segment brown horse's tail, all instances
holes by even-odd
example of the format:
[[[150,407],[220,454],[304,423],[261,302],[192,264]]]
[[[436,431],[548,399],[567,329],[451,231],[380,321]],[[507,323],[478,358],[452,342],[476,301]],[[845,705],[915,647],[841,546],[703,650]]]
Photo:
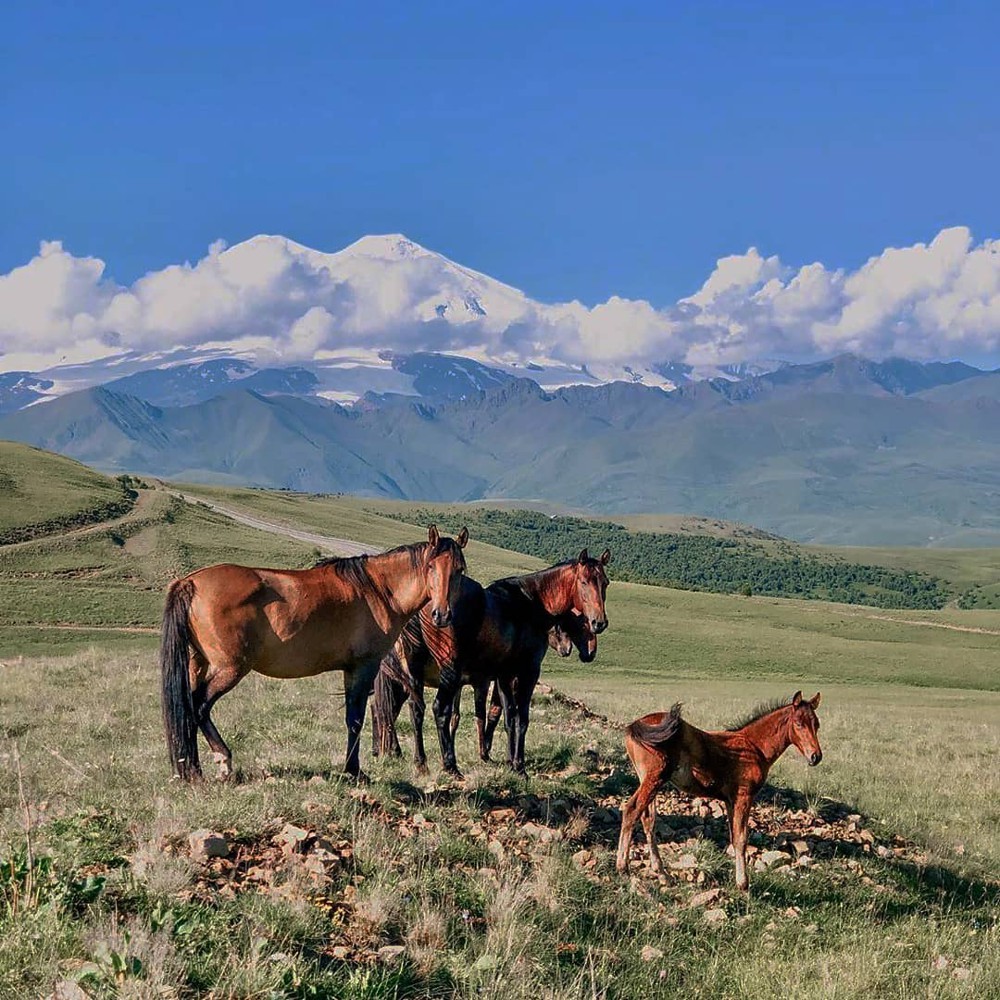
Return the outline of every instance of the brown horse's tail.
[[[184,781],[191,781],[201,775],[197,741],[197,729],[189,674],[190,644],[189,614],[192,596],[190,582],[174,581],[168,591],[163,615],[160,653],[162,708],[169,757],[173,772]]]
[[[653,724],[646,723],[641,719],[635,721],[626,728],[626,732],[631,739],[643,746],[654,751],[662,749],[677,733],[681,722],[681,703],[675,703],[668,712],[664,713],[660,722]]]

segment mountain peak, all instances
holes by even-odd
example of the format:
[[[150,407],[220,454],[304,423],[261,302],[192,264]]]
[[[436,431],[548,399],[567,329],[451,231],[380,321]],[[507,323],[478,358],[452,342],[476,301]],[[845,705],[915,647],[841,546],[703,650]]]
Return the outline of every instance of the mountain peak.
[[[431,256],[431,252],[400,233],[365,235],[340,252],[346,255],[360,255],[390,261],[406,260],[424,256]]]

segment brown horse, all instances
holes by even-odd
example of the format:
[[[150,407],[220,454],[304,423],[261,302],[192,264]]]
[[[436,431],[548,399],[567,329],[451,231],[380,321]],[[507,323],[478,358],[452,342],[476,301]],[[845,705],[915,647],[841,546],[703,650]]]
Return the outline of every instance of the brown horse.
[[[379,663],[397,639],[407,620],[424,608],[431,627],[448,627],[465,567],[466,528],[454,539],[443,537],[431,525],[427,541],[404,546],[376,555],[324,560],[308,570],[257,569],[229,564],[207,567],[174,582],[168,590],[162,628],[161,663],[163,715],[172,770],[185,781],[201,776],[196,731],[199,727],[211,747],[222,779],[231,775],[231,752],[211,720],[212,705],[252,670],[276,678],[302,678],[334,670],[343,670],[348,734],[346,771],[359,777],[359,745],[367,698]]]
[[[641,816],[646,836],[651,866],[658,875],[664,872],[655,837],[655,796],[669,782],[685,794],[724,801],[727,808],[731,841],[735,854],[737,887],[745,891],[749,885],[746,864],[747,828],[752,802],[766,779],[771,766],[790,745],[795,746],[812,767],[823,759],[817,733],[820,724],[815,711],[820,703],[820,693],[806,701],[798,691],[788,703],[764,705],[737,726],[725,731],[703,732],[682,720],[678,703],[667,713],[653,713],[633,722],[626,730],[626,749],[640,779],[640,787],[624,805],[616,868],[627,873],[634,823]]]
[[[455,753],[452,720],[456,694],[465,683],[474,688],[481,757],[488,759],[489,747],[486,741],[486,700],[490,682],[496,680],[504,708],[508,734],[508,762],[514,771],[524,774],[524,748],[532,694],[538,680],[551,626],[564,616],[577,615],[595,636],[607,628],[605,600],[608,578],[605,569],[612,555],[608,549],[596,560],[584,549],[578,557],[531,574],[498,580],[485,588],[467,577],[462,580],[452,625],[445,629],[432,629],[423,612],[408,624],[396,649],[405,658],[410,674],[422,683],[428,660],[435,659],[439,681],[433,711],[438,732],[444,770],[459,776]],[[377,696],[375,706],[389,705],[390,712],[399,708]],[[384,668],[377,681],[382,685]]]

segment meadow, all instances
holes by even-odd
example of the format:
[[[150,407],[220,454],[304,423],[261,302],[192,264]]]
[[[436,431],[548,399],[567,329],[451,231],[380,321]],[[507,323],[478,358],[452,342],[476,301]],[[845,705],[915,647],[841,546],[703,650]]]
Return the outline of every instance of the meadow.
[[[344,728],[338,675],[288,683],[249,678],[219,704],[214,716],[234,749],[238,783],[187,788],[169,780],[159,718],[155,630],[165,581],[213,560],[306,566],[317,549],[241,525],[163,489],[149,489],[127,514],[108,522],[0,550],[0,997],[46,997],[63,980],[94,997],[733,997],[986,997],[1000,994],[1000,614],[990,611],[886,611],[861,606],[701,593],[614,582],[608,593],[609,628],[593,665],[547,658],[542,679],[555,690],[538,697],[528,738],[528,781],[474,760],[469,698],[458,744],[464,784],[440,776],[432,749],[430,778],[416,777],[407,760],[364,760],[373,783],[355,788],[338,775]],[[820,692],[824,763],[809,770],[789,751],[772,772],[751,839],[758,863],[748,897],[736,893],[723,822],[708,805],[668,795],[659,809],[667,878],[649,875],[639,834],[628,879],[613,872],[618,806],[636,784],[622,751],[620,723],[680,699],[689,720],[705,728],[723,725],[755,702],[801,689]],[[358,500],[205,488],[202,495],[286,524],[381,546],[418,538],[423,531]],[[483,580],[540,566],[537,559],[472,542],[469,572]],[[225,837],[226,857],[199,859],[188,835],[203,828]]]

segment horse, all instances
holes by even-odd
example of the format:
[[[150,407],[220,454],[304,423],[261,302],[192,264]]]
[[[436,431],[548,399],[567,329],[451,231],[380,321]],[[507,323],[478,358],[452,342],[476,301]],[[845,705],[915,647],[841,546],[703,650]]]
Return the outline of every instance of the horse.
[[[419,773],[426,773],[426,755],[423,739],[424,702],[423,691],[425,685],[439,687],[440,672],[437,660],[432,656],[418,656],[405,631],[384,660],[376,677],[371,710],[373,736],[372,755],[402,755],[395,724],[404,701],[408,699],[414,734],[414,762]],[[547,645],[562,658],[568,658],[576,648],[581,662],[591,662],[596,655],[597,639],[580,615],[570,614],[559,618],[547,632]],[[497,683],[481,677],[476,685],[484,683],[490,690],[490,706],[486,720],[477,715],[481,759],[488,760],[494,730],[502,712],[502,701]],[[462,690],[460,686],[454,697],[450,725],[453,740],[458,728]],[[478,704],[484,705],[487,698],[478,694]]]
[[[818,738],[820,693],[806,701],[798,690],[789,702],[772,703],[758,707],[746,719],[724,731],[703,732],[683,720],[677,703],[666,713],[654,713],[636,720],[626,728],[625,747],[640,779],[640,787],[624,804],[616,865],[618,872],[627,873],[634,825],[640,815],[646,836],[651,867],[657,875],[664,873],[656,841],[656,795],[669,782],[688,795],[724,801],[727,809],[731,843],[735,852],[736,886],[744,892],[750,887],[746,867],[747,829],[752,803],[767,777],[770,767],[790,745],[795,747],[812,767],[820,763],[823,757]]]
[[[251,671],[278,678],[302,678],[334,670],[344,671],[345,709],[348,736],[345,770],[360,779],[359,746],[367,699],[377,667],[411,617],[422,610],[430,628],[448,628],[466,567],[463,551],[469,536],[465,527],[455,539],[443,536],[431,525],[427,541],[401,546],[380,554],[322,560],[308,570],[259,569],[230,564],[208,566],[172,583],[168,589],[163,618],[160,657],[163,717],[171,769],[183,781],[201,778],[196,729],[200,729],[212,750],[222,781],[232,775],[232,753],[210,718],[213,705]]]
[[[450,628],[432,631],[425,614],[414,616],[396,647],[396,663],[405,663],[412,677],[422,679],[427,662],[435,660],[439,677],[433,709],[445,771],[461,777],[455,755],[452,721],[456,695],[466,682],[473,687],[481,758],[490,759],[486,733],[486,701],[490,681],[496,681],[506,718],[508,737],[508,763],[515,772],[524,774],[524,745],[529,719],[531,697],[538,680],[551,626],[559,619],[574,613],[595,636],[607,628],[605,601],[608,579],[605,568],[612,557],[609,549],[595,560],[584,548],[578,557],[534,573],[497,580],[485,588],[467,577],[463,579]],[[422,731],[422,708],[418,706],[413,717],[417,734]],[[389,701],[389,711],[380,715],[394,720],[398,707]],[[421,741],[418,735],[417,764],[425,760]],[[392,680],[392,662],[382,665]]]

